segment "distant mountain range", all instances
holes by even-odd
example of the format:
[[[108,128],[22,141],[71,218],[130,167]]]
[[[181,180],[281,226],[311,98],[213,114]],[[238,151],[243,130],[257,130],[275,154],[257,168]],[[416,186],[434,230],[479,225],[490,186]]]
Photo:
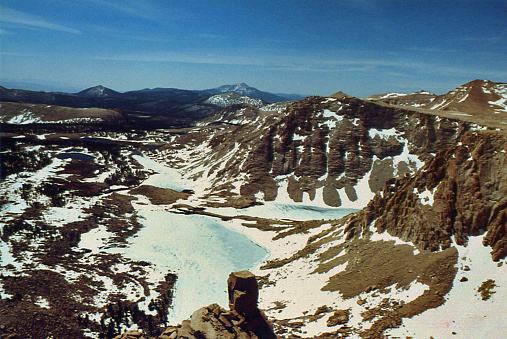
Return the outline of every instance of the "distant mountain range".
[[[41,100],[50,100],[59,96],[66,96],[90,99],[94,98],[107,99],[120,99],[132,101],[171,100],[177,101],[183,103],[188,103],[206,99],[214,95],[230,93],[235,93],[249,97],[253,99],[259,99],[267,103],[271,103],[303,99],[305,96],[297,94],[275,94],[259,90],[244,83],[230,85],[225,85],[215,88],[200,90],[189,90],[173,88],[159,88],[136,90],[122,93],[100,85],[92,87],[76,93],[56,92],[43,92],[14,89],[10,90],[0,86],[0,99],[7,101],[13,100],[26,101],[24,100],[34,101],[37,97]]]
[[[0,101],[30,104],[52,105],[76,108],[88,108],[92,107],[117,110],[138,123],[142,123],[145,128],[161,128],[169,126],[191,126],[195,120],[211,116],[232,105],[247,105],[255,107],[262,107],[266,110],[278,110],[275,106],[268,108],[268,104],[285,107],[287,102],[302,99],[303,96],[295,94],[278,94],[262,91],[243,83],[202,90],[188,90],[172,88],[149,88],[122,93],[100,85],[75,93],[49,92],[40,92],[17,89],[9,89],[0,86]],[[445,94],[437,95],[424,90],[409,94],[401,93],[388,93],[369,96],[364,100],[390,105],[409,107],[420,110],[435,111],[437,110],[446,114],[466,116],[479,118],[486,113],[495,113],[487,115],[488,120],[507,114],[507,84],[478,79],[468,82]],[[329,96],[336,99],[352,98],[341,91]]]
[[[9,89],[0,86],[0,101],[33,104],[52,105],[76,108],[87,108],[92,107],[119,110],[138,122],[142,122],[145,128],[149,128],[148,124],[158,128],[170,126],[182,126],[191,124],[194,120],[209,116],[228,106],[239,104],[253,105],[258,107],[268,104],[288,101],[305,98],[304,96],[293,94],[288,95],[272,93],[261,91],[244,83],[232,85],[226,85],[216,88],[201,90],[188,90],[172,88],[149,88],[122,93],[100,85],[92,87],[76,93],[52,92],[41,92],[18,89]]]

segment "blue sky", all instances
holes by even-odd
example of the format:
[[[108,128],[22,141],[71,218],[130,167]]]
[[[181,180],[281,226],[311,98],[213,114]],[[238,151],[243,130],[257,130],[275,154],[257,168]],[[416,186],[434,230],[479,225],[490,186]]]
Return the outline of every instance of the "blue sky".
[[[464,83],[478,78],[507,83],[507,1],[400,0],[270,1],[71,0],[0,0],[0,50],[1,84],[39,84],[40,89],[65,90],[79,90],[99,84],[121,91],[158,87],[201,89],[242,82],[266,91],[275,92],[328,95],[340,91],[357,96],[389,92],[412,92],[423,89],[442,94]]]

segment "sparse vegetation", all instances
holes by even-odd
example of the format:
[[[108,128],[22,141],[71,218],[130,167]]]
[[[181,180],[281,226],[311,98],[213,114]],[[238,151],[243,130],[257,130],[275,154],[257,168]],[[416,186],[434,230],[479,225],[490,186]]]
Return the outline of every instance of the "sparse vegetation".
[[[0,156],[0,179],[3,179],[12,174],[24,171],[32,172],[40,169],[50,164],[51,161],[49,156],[45,153],[34,151],[22,151],[15,148],[5,148]]]

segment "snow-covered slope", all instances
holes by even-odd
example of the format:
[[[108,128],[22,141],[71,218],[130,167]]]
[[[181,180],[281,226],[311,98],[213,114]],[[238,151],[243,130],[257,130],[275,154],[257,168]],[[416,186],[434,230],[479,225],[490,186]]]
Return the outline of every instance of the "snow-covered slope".
[[[265,105],[265,102],[260,99],[255,99],[248,96],[240,94],[236,92],[229,92],[227,93],[214,95],[210,97],[203,101],[203,103],[208,104],[215,105],[223,108],[237,104],[247,104],[252,106],[259,107]]]

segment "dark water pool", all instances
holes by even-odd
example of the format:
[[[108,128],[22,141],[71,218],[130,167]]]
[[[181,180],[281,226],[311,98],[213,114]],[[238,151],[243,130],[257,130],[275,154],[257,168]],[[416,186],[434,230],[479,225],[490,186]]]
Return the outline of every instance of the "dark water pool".
[[[86,154],[80,153],[75,153],[71,152],[67,153],[58,154],[57,157],[57,158],[62,159],[74,159],[82,161],[92,162],[96,159],[94,157]]]

